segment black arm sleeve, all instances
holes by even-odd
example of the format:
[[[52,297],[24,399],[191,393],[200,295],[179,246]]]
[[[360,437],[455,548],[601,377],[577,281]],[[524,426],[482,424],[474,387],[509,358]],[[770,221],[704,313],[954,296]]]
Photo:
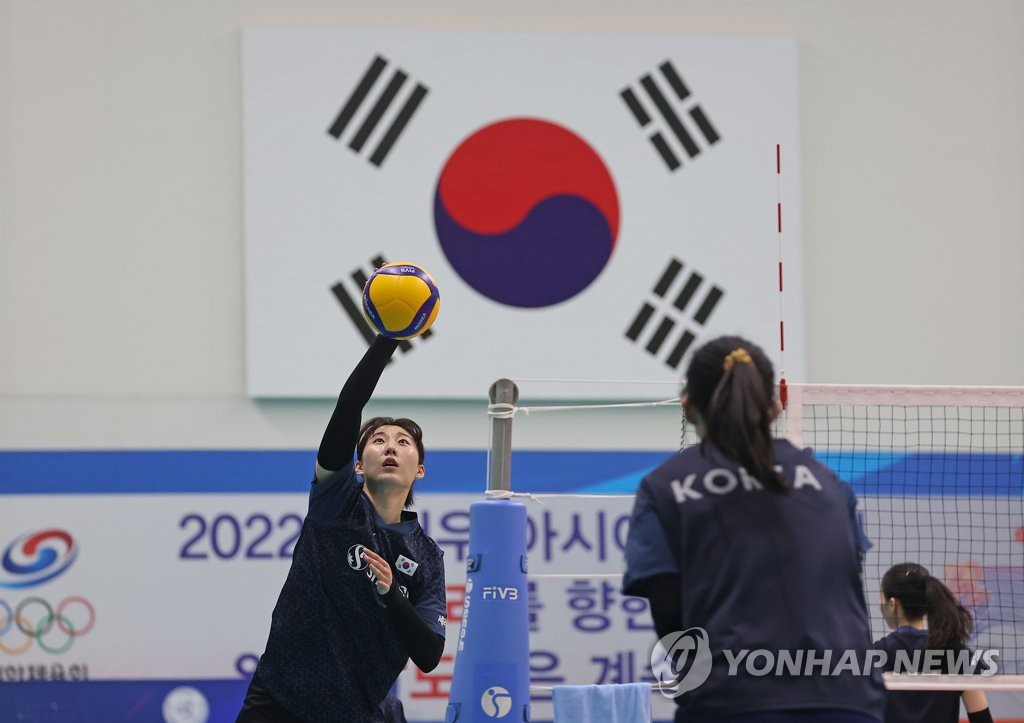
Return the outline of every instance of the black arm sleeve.
[[[673,574],[657,575],[649,580],[647,586],[647,592],[656,633],[660,639],[669,633],[681,630],[682,622],[682,609],[680,593],[681,587],[681,579],[679,575]]]
[[[392,584],[384,598],[398,630],[399,640],[417,667],[425,673],[431,672],[438,664],[443,653],[444,639],[430,628],[419,615],[408,599],[400,592],[397,584]]]
[[[351,461],[356,447],[363,409],[370,399],[382,373],[397,347],[399,342],[379,335],[367,350],[348,378],[341,390],[335,409],[328,423],[318,450],[317,461],[321,468],[332,471],[338,471]]]
[[[993,719],[989,707],[973,713],[968,713],[968,718],[970,723],[993,723]]]

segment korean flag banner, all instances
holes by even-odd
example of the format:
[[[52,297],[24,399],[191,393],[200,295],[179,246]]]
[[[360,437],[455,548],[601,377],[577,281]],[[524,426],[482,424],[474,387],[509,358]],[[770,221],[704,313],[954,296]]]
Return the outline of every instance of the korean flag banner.
[[[382,394],[398,398],[480,398],[496,379],[679,380],[695,347],[721,333],[743,334],[761,345],[793,380],[803,377],[797,42],[788,38],[544,34],[251,27],[243,37],[246,337],[248,394],[255,397],[331,397],[374,335],[361,310],[361,288],[374,268],[386,262],[407,261],[427,269],[440,288],[441,312],[430,332],[402,343]],[[636,390],[593,382],[549,393],[550,398],[623,398]]]

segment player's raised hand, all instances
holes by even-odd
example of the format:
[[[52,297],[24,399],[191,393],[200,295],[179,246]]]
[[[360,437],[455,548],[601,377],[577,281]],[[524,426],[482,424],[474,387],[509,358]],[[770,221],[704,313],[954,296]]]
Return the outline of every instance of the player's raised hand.
[[[373,574],[372,579],[375,585],[378,594],[383,595],[388,593],[393,583],[393,572],[391,567],[386,560],[368,548],[364,548],[362,555],[367,562]]]

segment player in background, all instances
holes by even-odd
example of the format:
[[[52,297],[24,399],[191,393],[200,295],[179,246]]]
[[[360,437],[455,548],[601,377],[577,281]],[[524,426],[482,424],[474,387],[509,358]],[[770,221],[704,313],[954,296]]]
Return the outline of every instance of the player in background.
[[[950,656],[970,660],[966,645],[973,623],[969,611],[957,602],[952,592],[921,565],[910,562],[893,566],[883,576],[880,587],[880,608],[891,633],[875,643],[876,649],[885,651],[885,671],[894,672],[898,655],[902,651],[904,660],[919,661],[922,669],[900,671],[910,673],[932,673],[975,672],[966,670],[956,671],[950,669]],[[993,723],[985,693],[979,690],[953,691],[912,691],[887,691],[884,723],[956,723],[960,718],[960,700],[964,704],[970,723]],[[938,669],[923,669],[927,660],[923,653],[928,650],[949,652],[937,657]]]

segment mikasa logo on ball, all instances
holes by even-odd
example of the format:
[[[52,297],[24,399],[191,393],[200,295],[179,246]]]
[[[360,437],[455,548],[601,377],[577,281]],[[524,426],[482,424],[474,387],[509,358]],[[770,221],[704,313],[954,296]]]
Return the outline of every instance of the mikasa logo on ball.
[[[363,290],[363,308],[366,318],[380,334],[394,339],[405,340],[422,334],[434,323],[440,307],[440,295],[432,277],[418,265],[402,262],[385,263],[376,269],[367,281]]]

